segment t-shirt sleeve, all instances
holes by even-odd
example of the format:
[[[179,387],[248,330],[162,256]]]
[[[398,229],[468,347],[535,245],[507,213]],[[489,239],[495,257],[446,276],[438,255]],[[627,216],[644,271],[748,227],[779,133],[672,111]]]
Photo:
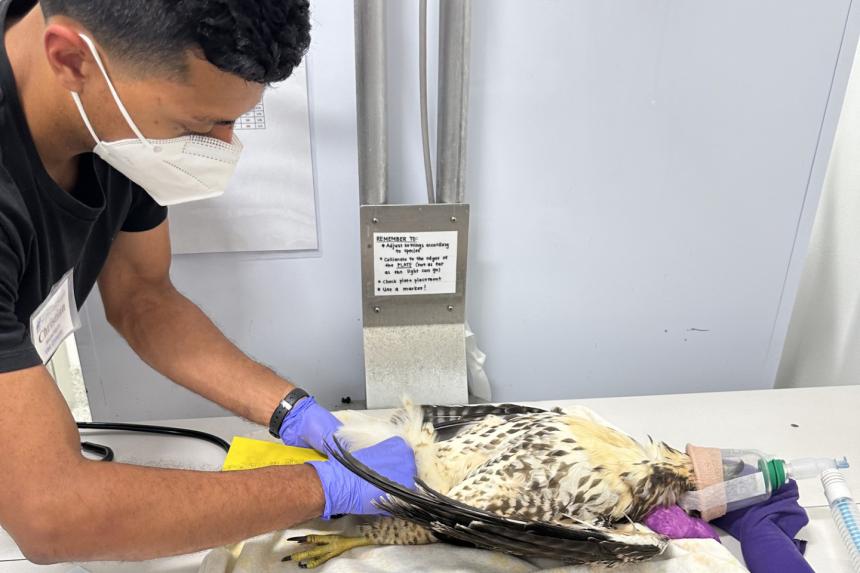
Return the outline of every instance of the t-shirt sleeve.
[[[168,211],[167,207],[159,206],[142,188],[131,182],[132,190],[132,203],[122,227],[122,231],[129,232],[141,232],[150,230],[158,226],[166,219]]]
[[[30,339],[28,325],[23,324],[16,315],[15,308],[18,296],[18,286],[23,266],[22,254],[23,246],[11,236],[1,224],[0,226],[0,372],[8,372],[25,369],[42,364],[42,361]]]

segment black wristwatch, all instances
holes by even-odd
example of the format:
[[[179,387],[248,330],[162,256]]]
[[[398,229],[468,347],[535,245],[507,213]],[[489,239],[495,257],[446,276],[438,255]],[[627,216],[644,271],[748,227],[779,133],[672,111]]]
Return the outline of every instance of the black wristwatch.
[[[306,391],[300,388],[294,388],[281,400],[271,416],[269,424],[269,431],[272,436],[276,438],[280,438],[279,431],[283,422],[286,417],[293,409],[298,401],[310,396]]]

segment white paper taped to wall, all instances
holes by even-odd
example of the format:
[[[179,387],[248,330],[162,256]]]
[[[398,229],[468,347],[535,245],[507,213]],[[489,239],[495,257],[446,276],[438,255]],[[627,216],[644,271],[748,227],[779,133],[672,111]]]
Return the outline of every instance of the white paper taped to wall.
[[[227,192],[219,198],[170,207],[171,234],[174,254],[194,253],[252,251],[312,251],[318,248],[315,199],[310,141],[306,70],[303,64],[285,81],[268,88],[259,104],[238,119],[234,129],[245,148]]]
[[[458,235],[456,231],[437,232],[393,233],[374,233],[374,271],[375,293],[378,296],[420,295],[435,294],[452,294],[456,292],[457,269],[457,243]]]

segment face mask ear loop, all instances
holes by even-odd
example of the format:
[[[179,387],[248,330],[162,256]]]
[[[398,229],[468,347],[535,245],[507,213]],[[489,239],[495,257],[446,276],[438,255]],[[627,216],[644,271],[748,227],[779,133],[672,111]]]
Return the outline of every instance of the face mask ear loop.
[[[89,47],[99,68],[105,79],[108,87],[117,106],[125,120],[136,136],[146,147],[152,148],[151,143],[144,137],[131,118],[118,95],[108,75],[105,67],[92,40],[86,35],[82,33],[79,35]],[[95,136],[91,126],[86,118],[86,114],[82,114],[84,120],[91,132]],[[82,108],[78,98],[75,98],[80,110]]]
[[[100,141],[94,130],[82,105],[79,95],[75,92],[71,92],[72,98],[77,107],[81,117],[86,127],[97,144],[101,142]]]

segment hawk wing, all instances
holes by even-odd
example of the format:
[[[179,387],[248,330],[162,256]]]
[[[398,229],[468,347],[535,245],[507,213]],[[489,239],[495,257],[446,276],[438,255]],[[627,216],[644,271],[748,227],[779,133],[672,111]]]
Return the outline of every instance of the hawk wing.
[[[388,495],[377,502],[378,506],[393,516],[422,525],[440,538],[523,557],[545,557],[571,563],[612,563],[647,560],[661,554],[668,545],[665,539],[651,532],[624,532],[620,530],[574,522],[565,525],[539,521],[528,521],[508,518],[467,505],[435,491],[420,480],[416,480],[416,490],[408,489],[380,475],[357,460],[335,438],[335,446],[329,454],[354,473],[377,487]]]

